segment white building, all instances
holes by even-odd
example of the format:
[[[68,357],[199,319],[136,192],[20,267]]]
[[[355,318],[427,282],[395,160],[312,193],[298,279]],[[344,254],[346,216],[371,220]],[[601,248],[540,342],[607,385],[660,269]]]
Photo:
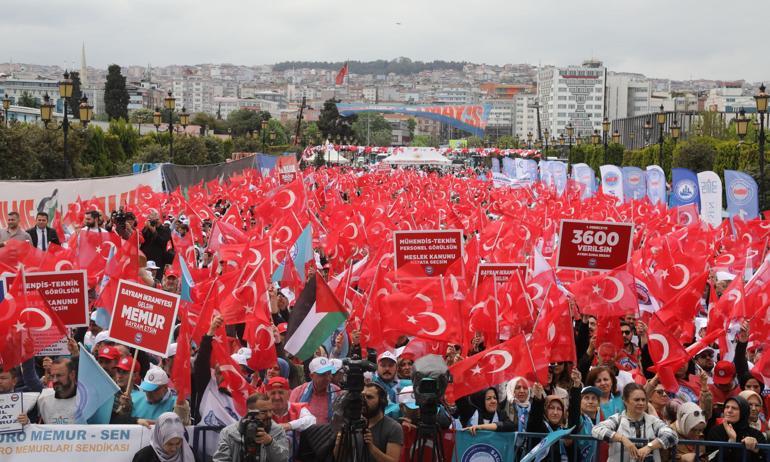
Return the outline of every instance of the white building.
[[[710,90],[705,102],[705,110],[724,112],[738,112],[742,107],[747,112],[756,112],[756,103],[752,94],[745,95],[741,84],[737,82],[719,82],[722,84],[718,87]]]
[[[543,131],[547,128],[552,136],[557,137],[561,134],[566,135],[566,125],[571,122],[575,130],[575,135],[588,135],[596,129],[601,130],[601,124],[604,114],[606,69],[601,61],[584,61],[583,66],[555,67],[542,68],[538,73],[538,100],[541,106],[541,121]]]
[[[610,120],[614,120],[648,114],[657,110],[653,107],[652,94],[652,82],[639,74],[628,74],[609,72],[607,76],[607,113]]]
[[[212,87],[209,81],[198,77],[185,77],[185,78],[173,81],[172,89],[174,97],[176,98],[176,104],[178,108],[184,107],[190,113],[202,112],[213,113],[212,106]]]
[[[518,136],[522,140],[526,140],[527,133],[531,132],[536,135],[537,127],[537,113],[534,107],[537,100],[537,96],[529,93],[519,93],[514,96],[514,136]]]
[[[265,111],[269,112],[273,118],[280,119],[281,115],[281,108],[278,102],[261,99],[226,97],[213,97],[213,104],[214,114],[218,111],[223,119],[227,119],[230,113],[238,110]]]

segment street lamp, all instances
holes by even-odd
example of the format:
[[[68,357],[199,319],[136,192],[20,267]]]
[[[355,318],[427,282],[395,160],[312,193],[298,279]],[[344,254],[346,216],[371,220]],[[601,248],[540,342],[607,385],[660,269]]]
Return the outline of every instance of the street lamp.
[[[606,163],[608,147],[610,126],[610,122],[607,117],[604,117],[602,123],[602,133],[603,151],[603,155],[602,164]]]
[[[737,135],[742,142],[747,133],[748,127],[750,120],[746,117],[744,108],[741,107],[735,122],[736,122],[736,131]]]
[[[676,119],[672,121],[670,128],[671,132],[671,136],[675,143],[677,143],[676,142],[680,136],[681,132],[681,128],[678,123]]]
[[[658,141],[659,145],[659,157],[658,161],[661,168],[663,168],[664,146],[664,126],[666,122],[667,115],[664,111],[664,107],[662,104],[659,111],[656,115],[656,119],[659,129],[659,137]]]
[[[571,123],[570,121],[566,126],[567,139],[568,145],[568,164],[572,164],[572,147],[574,132],[574,127]]]
[[[527,138],[528,148],[532,150],[532,146],[533,134],[530,130],[527,134]]]
[[[173,135],[176,130],[173,123],[173,115],[176,105],[176,100],[173,96],[172,92],[169,90],[166,97],[164,97],[164,108],[168,113],[168,125],[167,129],[163,130],[169,132],[169,158],[172,163],[173,161]],[[153,123],[156,129],[156,133],[160,132],[160,126],[162,122],[162,114],[160,108],[157,108],[153,116]],[[183,106],[179,114],[180,120],[180,125],[185,129],[189,123],[189,114]]]
[[[8,95],[6,93],[2,101],[2,105],[4,112],[5,125],[8,127],[8,113],[10,106],[11,101]]]
[[[262,120],[261,125],[261,130],[263,150],[267,150],[266,138],[267,134],[268,121],[266,120]]]
[[[759,88],[759,93],[754,96],[756,104],[757,111],[760,115],[760,122],[758,139],[759,155],[759,171],[760,175],[759,196],[759,200],[760,210],[764,209],[765,178],[764,169],[765,160],[764,155],[765,135],[765,131],[764,127],[765,123],[765,114],[767,113],[768,101],[768,95],[765,91],[765,87],[763,83]]]
[[[58,82],[60,96],[63,100],[63,120],[61,125],[49,128],[48,124],[52,121],[54,105],[47,93],[44,96],[44,101],[40,108],[41,119],[47,129],[55,130],[62,129],[63,133],[63,145],[65,169],[64,174],[65,178],[71,178],[72,172],[68,149],[68,134],[70,126],[68,116],[68,100],[72,97],[73,83],[69,77],[69,73],[65,71],[63,75],[64,79]]]
[[[613,131],[612,138],[612,142],[616,144],[619,144],[621,141],[621,136],[618,130],[617,129]]]
[[[601,142],[601,135],[600,137],[599,132],[596,128],[591,136],[591,142],[594,146],[598,146]]]
[[[649,145],[650,140],[652,131],[652,124],[650,119],[647,119],[644,124],[643,130],[644,132],[644,136],[645,146]]]

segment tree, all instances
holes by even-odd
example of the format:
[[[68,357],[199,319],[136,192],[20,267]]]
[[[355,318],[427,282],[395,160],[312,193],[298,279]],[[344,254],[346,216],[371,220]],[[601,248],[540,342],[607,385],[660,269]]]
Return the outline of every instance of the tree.
[[[110,120],[122,118],[128,121],[128,111],[129,95],[126,86],[126,78],[122,75],[120,65],[113,64],[108,67],[108,73],[105,85],[104,98],[106,112]]]
[[[503,135],[497,139],[495,144],[497,148],[502,149],[512,149],[518,147],[516,141],[512,136],[508,135]]]
[[[310,145],[314,146],[319,145],[323,142],[322,134],[316,122],[309,122],[306,127],[301,133],[301,144],[306,146]]]
[[[23,91],[18,100],[16,104],[23,107],[35,108],[39,108],[40,104],[37,99],[30,95],[27,91]]]
[[[470,148],[474,148],[483,147],[484,145],[483,139],[477,136],[473,135],[468,137],[467,138],[467,147]]]
[[[678,144],[674,150],[674,156],[673,163],[675,166],[689,169],[695,172],[699,172],[712,170],[717,153],[717,150],[710,138],[698,137]]]
[[[407,120],[407,124],[409,136],[410,140],[414,137],[414,133],[417,125],[416,121],[414,118],[410,118]]]
[[[354,137],[352,125],[357,118],[356,116],[346,117],[341,117],[335,104],[340,101],[333,98],[324,102],[324,105],[319,115],[319,119],[317,125],[325,139],[334,140]]]
[[[154,120],[154,111],[148,108],[142,108],[131,111],[129,114],[129,121],[133,124],[153,124]]]
[[[409,146],[418,147],[428,147],[433,146],[432,140],[430,135],[415,135],[412,139]]]
[[[83,95],[81,89],[81,81],[79,76],[79,72],[71,71],[69,74],[69,76],[72,81],[73,88],[71,97],[68,102],[72,115],[73,119],[79,119],[79,105]]]
[[[269,120],[271,117],[269,112],[265,111],[257,112],[243,109],[231,112],[228,116],[227,121],[228,126],[232,131],[232,135],[233,137],[256,133],[261,131],[261,125],[263,120]]]
[[[392,129],[390,124],[380,113],[363,113],[356,118],[352,125],[354,136],[359,144],[382,146],[390,146],[392,135]]]

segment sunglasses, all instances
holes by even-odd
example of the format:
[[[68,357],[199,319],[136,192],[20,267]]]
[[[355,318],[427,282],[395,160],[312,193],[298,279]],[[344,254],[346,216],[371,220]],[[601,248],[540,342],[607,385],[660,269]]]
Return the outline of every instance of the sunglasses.
[[[621,331],[623,335],[631,335],[631,331],[627,330],[623,330]]]

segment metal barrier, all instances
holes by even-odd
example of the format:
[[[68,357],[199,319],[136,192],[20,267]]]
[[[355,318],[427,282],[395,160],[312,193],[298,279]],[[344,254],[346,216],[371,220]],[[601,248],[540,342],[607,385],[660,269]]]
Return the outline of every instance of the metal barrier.
[[[193,452],[202,460],[209,461],[216,450],[216,442],[213,448],[209,448],[206,437],[213,433],[218,436],[219,432],[225,427],[217,426],[193,426],[192,444]]]
[[[748,462],[749,452],[742,443],[734,442],[735,443],[717,441],[697,440],[685,440],[679,439],[677,446],[682,445],[694,446],[695,460],[698,461],[704,455],[708,455],[708,460],[713,460],[719,462]],[[520,438],[525,443],[533,440],[538,441],[544,438],[546,434],[539,433],[519,432],[515,434],[514,443],[519,443]],[[568,435],[564,438],[576,441],[593,441],[597,443],[597,447],[601,445],[612,444],[621,444],[619,443],[608,443],[604,441],[596,439],[589,435]],[[726,460],[722,448],[730,448],[741,449],[742,455],[740,460]],[[764,454],[764,460],[770,462],[770,444],[758,444],[760,454]],[[595,461],[583,461],[578,458],[577,445],[573,444],[570,450],[572,454],[572,462],[593,462]],[[674,461],[679,460],[676,456],[676,446],[668,449],[661,449],[660,452],[669,451],[671,456],[669,460]],[[649,440],[630,438],[632,442],[643,445],[647,444]],[[624,460],[625,452],[624,446],[620,445],[621,453],[620,460]],[[718,452],[713,450],[713,448],[720,448]],[[706,451],[711,448],[712,454]]]

